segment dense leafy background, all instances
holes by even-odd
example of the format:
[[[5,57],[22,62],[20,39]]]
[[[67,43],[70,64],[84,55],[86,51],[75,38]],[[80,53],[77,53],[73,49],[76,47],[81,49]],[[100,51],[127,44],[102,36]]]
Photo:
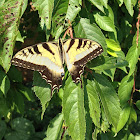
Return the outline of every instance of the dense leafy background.
[[[140,48],[140,36],[138,30],[139,26],[139,9],[137,0],[119,0],[115,1],[101,0],[17,0],[1,0],[0,3],[0,85],[0,139],[13,140],[31,139],[42,140],[48,140],[71,139],[75,140],[106,139],[112,140],[113,139],[140,139],[140,89],[140,76],[139,72],[140,68],[139,62]],[[62,38],[64,34],[70,25],[69,19],[72,25],[73,35],[76,38],[86,38],[96,41],[101,44],[104,50],[103,54],[90,62],[86,66],[93,71],[86,69],[82,77],[83,85],[82,90],[80,84],[74,84],[66,68],[65,69],[65,75],[62,86],[59,91],[55,91],[52,97],[50,87],[41,77],[39,73],[11,66],[11,61],[13,54],[24,47],[45,41],[57,40],[60,36]],[[67,35],[65,39],[70,37]]]

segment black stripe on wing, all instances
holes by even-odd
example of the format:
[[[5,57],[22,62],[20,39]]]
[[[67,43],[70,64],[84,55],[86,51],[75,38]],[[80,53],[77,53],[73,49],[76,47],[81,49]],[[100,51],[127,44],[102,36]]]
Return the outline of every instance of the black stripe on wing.
[[[49,45],[47,43],[43,43],[42,45],[44,49],[45,49],[50,52],[50,53],[54,55],[54,51],[53,53],[52,50],[51,50]]]
[[[68,52],[74,43],[75,41],[75,39],[71,39],[70,42],[69,46],[66,52],[67,54]]]

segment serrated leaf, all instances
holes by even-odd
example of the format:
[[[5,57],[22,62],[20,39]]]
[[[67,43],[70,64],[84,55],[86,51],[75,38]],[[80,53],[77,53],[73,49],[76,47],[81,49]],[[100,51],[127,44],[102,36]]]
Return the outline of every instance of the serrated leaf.
[[[51,90],[50,85],[48,85],[44,79],[43,80],[41,76],[38,72],[34,72],[33,81],[33,85],[34,85],[33,89],[35,93],[35,94],[39,99],[41,103],[42,107],[42,112],[41,117],[43,120],[43,117],[46,107],[45,107],[48,102],[50,101],[51,97]]]
[[[104,8],[102,2],[99,0],[89,0],[92,4],[96,6],[98,9],[104,13]]]
[[[137,108],[140,110],[140,101],[139,99],[136,103]]]
[[[95,25],[97,24],[91,24],[89,19],[83,18],[81,18],[79,24],[76,24],[78,25],[74,28],[75,36],[79,38],[87,38],[91,40],[93,40],[97,42],[103,47],[104,51],[105,54],[106,52],[106,48],[107,48],[104,35],[103,34],[100,29]]]
[[[89,103],[90,115],[92,119],[92,120],[97,127],[100,127],[100,110],[99,97],[97,91],[95,89],[95,82],[93,81],[89,81],[88,79],[86,87],[88,96]]]
[[[106,31],[113,32],[116,38],[117,38],[117,33],[115,28],[114,23],[110,18],[111,17],[103,16],[102,16],[97,13],[93,15],[97,24],[98,24],[100,28]]]
[[[120,115],[121,110],[120,106],[119,99],[113,87],[109,81],[103,76],[99,74],[94,73],[94,75],[96,82],[95,80],[96,85],[96,89],[100,97],[102,105],[103,105],[104,111],[108,121],[109,121],[110,125],[111,124],[117,129],[118,122],[118,118]]]
[[[137,62],[138,62],[139,54],[138,49],[136,45],[132,46],[128,51],[128,52],[126,56],[126,60],[128,61],[130,70],[129,71],[129,75],[133,75],[132,74],[135,70]]]
[[[46,140],[59,140],[61,138],[62,132],[63,118],[63,114],[58,114],[54,119],[53,117],[53,121],[52,119],[47,129],[46,135],[47,137],[43,139]]]
[[[85,138],[86,127],[85,118],[84,100],[84,94],[80,84],[78,85],[77,85],[72,81],[71,77],[69,77],[64,88],[63,103],[63,111],[64,119],[66,123],[66,126],[68,126],[68,130],[71,137],[75,140],[84,140]]]
[[[107,132],[107,131],[109,128],[110,127],[109,122],[107,119],[106,114],[105,116],[105,112],[101,103],[101,119],[102,117],[101,122],[101,129],[104,133]]]
[[[121,82],[118,90],[118,94],[120,101],[121,106],[124,107],[127,103],[130,98],[132,89],[134,83],[134,79],[133,76],[130,76],[128,75],[124,77]]]
[[[20,140],[18,139],[22,140],[25,139],[23,140],[28,140],[35,132],[35,131],[34,127],[30,121],[24,118],[17,118],[11,121],[11,126],[12,130],[7,133],[4,138],[7,140]]]
[[[121,112],[118,122],[117,131],[118,132],[123,128],[128,120],[130,115],[131,108],[128,103],[123,109]]]
[[[14,1],[8,1],[3,4],[4,5],[0,7],[0,22],[1,20],[0,28],[0,38],[1,38],[0,42],[0,46],[3,46],[3,48],[0,53],[2,63],[1,61],[1,63],[5,71],[8,72],[9,69],[11,64],[11,60],[13,52],[13,48],[16,40],[16,37],[18,33],[18,28],[21,15],[23,9],[22,8],[23,4],[24,6],[24,2],[22,1],[12,0]]]
[[[40,18],[41,16],[42,29],[44,28],[44,24],[49,31],[51,27],[52,15],[53,10],[54,6],[54,0],[33,0],[33,4],[36,8],[38,11]]]

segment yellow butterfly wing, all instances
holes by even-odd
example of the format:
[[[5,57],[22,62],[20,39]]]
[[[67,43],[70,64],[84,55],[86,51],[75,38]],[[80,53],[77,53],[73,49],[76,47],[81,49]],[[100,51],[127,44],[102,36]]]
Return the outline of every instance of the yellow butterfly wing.
[[[87,62],[93,59],[103,52],[103,49],[100,44],[94,41],[87,39],[82,39],[76,38],[78,39],[69,39],[63,42],[64,57],[69,71],[72,76],[72,78],[76,83],[81,80],[81,74],[83,73],[84,69],[85,66]]]
[[[64,71],[62,63],[61,53],[58,45],[56,44],[58,43],[49,42],[46,42],[39,44],[25,48],[20,51],[16,53],[12,60],[12,64],[16,65],[17,66],[33,70],[38,71],[41,73],[43,79],[44,78],[52,87],[52,92],[55,88],[59,88],[62,84],[62,78],[64,75]]]

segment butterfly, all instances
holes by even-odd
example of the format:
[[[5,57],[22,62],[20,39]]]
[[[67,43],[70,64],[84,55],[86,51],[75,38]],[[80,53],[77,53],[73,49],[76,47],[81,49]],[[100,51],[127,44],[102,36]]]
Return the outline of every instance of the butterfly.
[[[45,42],[31,46],[25,48],[16,53],[12,60],[13,65],[36,71],[40,71],[39,72],[44,80],[45,79],[47,83],[51,85],[51,95],[55,88],[59,89],[62,84],[62,80],[64,76],[64,70],[63,66],[64,62],[65,62],[74,82],[76,83],[80,81],[81,81],[81,75],[83,74],[84,68],[87,62],[95,58],[103,52],[103,49],[101,45],[95,41],[89,40],[90,39],[75,38],[71,38],[73,39],[68,39],[63,41],[59,38],[58,43],[54,42]]]

